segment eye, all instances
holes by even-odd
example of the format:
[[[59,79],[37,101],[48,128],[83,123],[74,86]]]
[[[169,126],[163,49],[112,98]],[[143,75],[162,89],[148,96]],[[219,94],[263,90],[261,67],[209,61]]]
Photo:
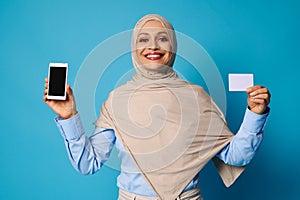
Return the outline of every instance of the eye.
[[[164,37],[160,37],[159,40],[159,41],[166,42],[168,41],[168,38],[163,36]]]
[[[145,43],[149,41],[147,38],[140,38],[138,41],[142,43]]]

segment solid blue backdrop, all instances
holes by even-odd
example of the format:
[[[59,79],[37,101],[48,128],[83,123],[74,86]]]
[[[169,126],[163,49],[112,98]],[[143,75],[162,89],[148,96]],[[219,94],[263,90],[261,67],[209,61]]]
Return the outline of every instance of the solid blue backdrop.
[[[145,14],[156,13],[163,15],[173,24],[176,30],[185,34],[203,46],[216,64],[227,88],[227,73],[255,73],[255,83],[267,86],[272,93],[271,112],[265,131],[264,141],[257,155],[237,182],[229,190],[224,186],[211,163],[201,172],[201,190],[205,199],[296,199],[298,195],[300,174],[298,167],[300,160],[298,114],[300,110],[298,105],[299,91],[300,2],[295,0],[279,1],[186,1],[182,0],[174,1],[66,1],[56,0],[42,1],[0,0],[0,47],[1,77],[0,81],[1,95],[1,103],[0,188],[0,200],[17,199],[117,199],[116,177],[120,171],[105,165],[97,174],[90,176],[82,176],[74,170],[69,162],[63,141],[53,120],[55,115],[43,102],[44,79],[47,75],[48,62],[68,62],[70,67],[69,72],[69,83],[73,86],[80,67],[84,60],[97,45],[113,35],[133,28],[136,21]],[[95,108],[95,112],[98,112],[109,91],[113,89],[116,79],[132,67],[129,53],[114,63],[125,68],[120,69],[112,68],[107,71],[106,83],[99,83]],[[246,94],[227,92],[226,114],[229,126],[235,132],[241,123],[246,105]],[[196,84],[204,84],[200,76],[195,75],[196,70],[185,71],[185,77]],[[179,69],[190,64],[183,59],[177,58],[174,69]],[[86,129],[88,135],[93,129],[92,120]]]

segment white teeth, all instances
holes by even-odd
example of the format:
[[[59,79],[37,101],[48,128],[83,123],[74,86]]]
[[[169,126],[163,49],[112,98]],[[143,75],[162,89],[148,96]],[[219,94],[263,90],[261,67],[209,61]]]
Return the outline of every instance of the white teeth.
[[[158,54],[150,54],[146,56],[148,57],[146,58],[158,58],[162,56]]]

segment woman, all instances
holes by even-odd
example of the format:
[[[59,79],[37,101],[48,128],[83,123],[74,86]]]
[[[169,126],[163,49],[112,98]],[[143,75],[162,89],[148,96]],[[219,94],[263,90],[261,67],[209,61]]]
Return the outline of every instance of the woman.
[[[107,100],[102,107],[100,116],[95,123],[96,127],[92,136],[88,138],[84,134],[74,97],[71,88],[67,85],[67,101],[46,100],[48,80],[45,80],[44,102],[58,115],[56,122],[64,138],[72,165],[82,174],[91,174],[96,172],[108,158],[114,143],[119,151],[119,156],[121,160],[121,172],[118,178],[117,184],[119,188],[119,199],[201,199],[199,184],[199,173],[205,164],[212,158],[226,186],[230,186],[244,170],[245,165],[251,161],[262,140],[263,129],[269,110],[270,95],[267,88],[260,86],[254,86],[247,89],[248,97],[248,105],[242,125],[237,134],[233,135],[229,130],[223,115],[220,110],[203,89],[179,78],[172,67],[176,56],[177,44],[173,27],[167,20],[158,15],[146,15],[138,21],[134,29],[132,39],[132,59],[136,72],[131,81],[111,92]]]

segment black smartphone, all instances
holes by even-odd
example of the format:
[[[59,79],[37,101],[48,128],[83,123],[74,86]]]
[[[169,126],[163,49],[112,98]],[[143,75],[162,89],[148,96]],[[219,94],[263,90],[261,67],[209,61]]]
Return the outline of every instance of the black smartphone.
[[[68,64],[66,63],[51,63],[49,64],[48,79],[48,90],[47,99],[60,100],[65,100],[66,98],[66,90],[67,80],[68,68]]]

